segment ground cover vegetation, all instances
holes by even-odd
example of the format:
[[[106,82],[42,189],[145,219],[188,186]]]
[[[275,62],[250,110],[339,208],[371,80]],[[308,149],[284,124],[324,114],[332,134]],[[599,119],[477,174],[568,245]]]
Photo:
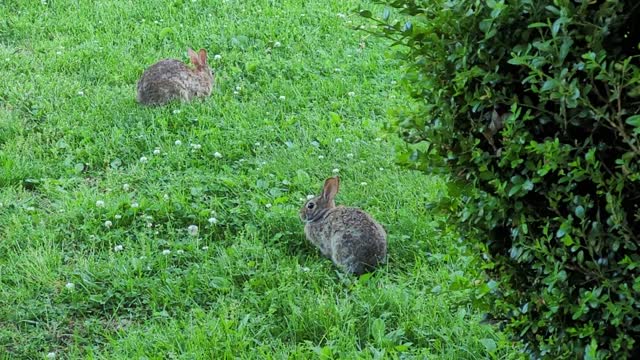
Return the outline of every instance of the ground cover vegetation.
[[[482,284],[478,256],[453,227],[438,227],[441,217],[425,207],[446,193],[444,178],[408,171],[395,165],[395,148],[403,142],[383,130],[390,110],[409,100],[397,83],[402,73],[384,45],[351,28],[365,21],[350,11],[363,3],[356,1],[153,1],[4,0],[0,4],[0,296],[0,356],[11,359],[55,358],[154,359],[177,358],[407,358],[460,359],[505,358],[517,356],[512,344],[493,329],[479,323],[480,315],[470,304]],[[324,178],[339,173],[343,183],[337,202],[363,207],[385,225],[389,235],[389,263],[377,272],[359,278],[342,275],[305,240],[297,213],[307,195],[318,192]],[[145,67],[166,56],[187,61],[186,47],[206,48],[217,78],[213,95],[206,100],[145,109],[135,103],[135,83]]]

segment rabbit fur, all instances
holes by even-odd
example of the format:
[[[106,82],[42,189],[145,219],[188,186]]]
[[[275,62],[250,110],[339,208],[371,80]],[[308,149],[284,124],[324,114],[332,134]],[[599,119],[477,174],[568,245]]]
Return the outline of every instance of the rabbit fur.
[[[171,101],[178,99],[185,101],[189,101],[196,97],[206,97],[210,95],[212,90],[214,79],[213,73],[207,62],[207,54],[205,49],[201,49],[196,54],[192,49],[188,49],[190,60],[194,67],[190,68],[181,61],[174,59],[165,59],[158,62],[146,69],[137,84],[137,100],[140,104],[152,106],[155,105],[163,105]]]
[[[334,200],[339,188],[339,176],[326,179],[321,194],[307,201],[300,210],[299,215],[301,219],[305,224],[304,231],[307,239],[318,248],[322,254],[332,260],[336,266],[349,273],[359,275],[371,270],[386,260],[387,248],[387,236],[383,227],[368,214],[359,208],[336,206]]]

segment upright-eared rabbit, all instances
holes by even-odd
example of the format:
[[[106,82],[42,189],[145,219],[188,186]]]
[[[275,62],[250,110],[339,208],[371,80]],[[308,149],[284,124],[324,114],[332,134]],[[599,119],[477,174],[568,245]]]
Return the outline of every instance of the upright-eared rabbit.
[[[162,105],[174,100],[179,99],[183,101],[188,101],[196,97],[206,97],[210,95],[213,86],[214,76],[212,71],[207,62],[207,55],[206,50],[200,48],[199,53],[195,53],[192,49],[188,49],[188,53],[191,61],[194,67],[190,68],[180,61],[175,59],[165,59],[156,63],[145,70],[137,85],[137,101],[144,105]]]
[[[334,199],[339,189],[339,176],[326,179],[321,194],[307,201],[301,209],[299,213],[301,220],[305,222],[305,234],[308,240],[316,246],[323,255],[331,259],[338,267],[347,272],[359,275],[369,271],[386,260],[387,246],[385,229],[369,215],[361,209],[339,206],[335,206]]]

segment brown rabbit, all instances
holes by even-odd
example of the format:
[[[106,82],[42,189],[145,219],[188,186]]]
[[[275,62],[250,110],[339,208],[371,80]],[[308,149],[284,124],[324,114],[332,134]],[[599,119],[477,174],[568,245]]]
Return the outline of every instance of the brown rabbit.
[[[184,101],[188,101],[195,97],[205,97],[210,95],[213,86],[214,78],[213,72],[207,63],[207,54],[205,49],[200,49],[198,55],[189,47],[188,52],[193,68],[189,68],[181,61],[174,59],[165,59],[156,63],[145,70],[137,85],[137,100],[140,104],[147,105],[162,105],[176,99]]]
[[[347,272],[359,275],[371,270],[379,264],[386,260],[387,247],[386,234],[382,226],[376,222],[373,218],[361,209],[339,206],[335,206],[334,199],[339,189],[339,177],[327,178],[320,195],[308,200],[300,210],[300,218],[306,223],[304,228],[307,239],[317,247],[323,255],[329,258],[340,268]]]

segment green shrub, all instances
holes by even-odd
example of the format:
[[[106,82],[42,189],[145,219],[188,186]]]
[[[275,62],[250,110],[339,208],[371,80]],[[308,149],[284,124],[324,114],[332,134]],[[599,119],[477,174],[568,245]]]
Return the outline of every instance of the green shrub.
[[[640,355],[640,209],[640,72],[639,68],[640,2],[616,0],[460,0],[438,1],[394,0],[386,3],[400,12],[392,17],[389,10],[377,17],[365,10],[360,13],[380,26],[378,33],[403,46],[400,54],[407,67],[404,83],[421,105],[397,113],[396,128],[410,145],[399,159],[407,165],[430,172],[442,167],[474,189],[456,197],[453,190],[445,204],[459,224],[481,241],[489,281],[478,289],[478,297],[491,307],[491,315],[525,344],[526,353],[535,358],[629,358]]]

